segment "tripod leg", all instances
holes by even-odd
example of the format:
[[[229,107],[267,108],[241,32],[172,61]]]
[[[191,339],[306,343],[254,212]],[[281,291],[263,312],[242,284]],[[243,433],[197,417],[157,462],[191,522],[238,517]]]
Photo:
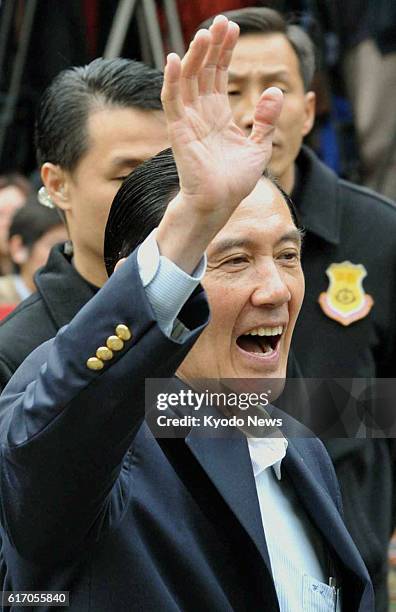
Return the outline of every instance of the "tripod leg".
[[[129,26],[133,15],[137,0],[120,0],[113,21],[110,32],[103,55],[105,59],[112,59],[120,56]]]

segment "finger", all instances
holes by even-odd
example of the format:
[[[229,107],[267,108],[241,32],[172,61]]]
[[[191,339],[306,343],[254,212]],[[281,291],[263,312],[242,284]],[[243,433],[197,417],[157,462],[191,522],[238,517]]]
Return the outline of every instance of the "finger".
[[[265,144],[270,141],[272,145],[272,134],[281,111],[283,103],[283,95],[280,89],[276,87],[270,87],[263,92],[257,105],[255,111],[252,130],[249,139],[259,144]]]
[[[169,121],[173,121],[182,118],[184,115],[184,107],[181,96],[180,79],[181,81],[181,61],[178,55],[174,53],[172,53],[167,56],[167,61],[164,73],[164,80],[161,95],[161,99],[166,118]]]
[[[216,71],[223,44],[228,31],[228,19],[222,15],[217,15],[209,29],[212,37],[210,45],[201,71],[199,77],[199,90],[201,94],[208,94],[213,92],[215,84]]]
[[[203,29],[197,32],[187,52],[182,61],[181,82],[181,89],[183,100],[185,104],[193,104],[198,100],[199,92],[198,76],[208,50],[211,40],[211,35],[208,30]]]
[[[239,26],[231,20],[228,25],[228,30],[224,40],[219,59],[217,65],[215,81],[215,87],[217,91],[222,94],[227,94],[228,80],[228,71],[232,57],[233,52],[239,36]]]
[[[127,260],[127,258],[126,257],[119,259],[114,268],[114,272],[115,272],[122,267]]]

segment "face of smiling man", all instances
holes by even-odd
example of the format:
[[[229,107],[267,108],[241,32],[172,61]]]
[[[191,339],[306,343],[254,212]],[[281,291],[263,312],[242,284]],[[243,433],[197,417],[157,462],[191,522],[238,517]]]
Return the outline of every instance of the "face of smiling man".
[[[208,296],[211,309],[211,321],[180,367],[177,374],[190,385],[196,378],[259,378],[263,377],[284,378],[292,333],[304,295],[304,280],[300,262],[301,239],[282,194],[268,179],[261,179],[248,198],[243,201],[224,228],[218,233],[208,248],[208,268],[203,284]]]

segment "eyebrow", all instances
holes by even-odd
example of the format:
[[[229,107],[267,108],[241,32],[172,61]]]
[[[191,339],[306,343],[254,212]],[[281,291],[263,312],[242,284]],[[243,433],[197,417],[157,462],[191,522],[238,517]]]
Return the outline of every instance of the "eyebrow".
[[[284,80],[289,80],[290,76],[288,72],[284,70],[277,70],[270,72],[263,72],[261,77],[265,80],[277,79]],[[228,80],[243,80],[249,77],[244,73],[239,73],[229,70],[228,75]]]
[[[217,242],[216,242],[210,255],[212,257],[236,248],[253,248],[258,242],[249,238],[239,239],[226,238]],[[300,247],[303,239],[303,232],[297,228],[282,235],[275,245],[277,246],[287,242],[293,242]]]
[[[111,165],[115,167],[130,166],[142,163],[143,160],[141,159],[130,157],[115,157],[115,158],[111,160]]]

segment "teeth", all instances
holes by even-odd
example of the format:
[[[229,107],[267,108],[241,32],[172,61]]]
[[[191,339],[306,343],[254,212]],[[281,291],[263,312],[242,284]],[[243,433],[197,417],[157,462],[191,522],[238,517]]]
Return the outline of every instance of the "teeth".
[[[257,335],[262,336],[272,336],[281,335],[283,332],[283,326],[280,326],[276,327],[259,327],[249,331],[244,335],[248,335],[255,336]]]

